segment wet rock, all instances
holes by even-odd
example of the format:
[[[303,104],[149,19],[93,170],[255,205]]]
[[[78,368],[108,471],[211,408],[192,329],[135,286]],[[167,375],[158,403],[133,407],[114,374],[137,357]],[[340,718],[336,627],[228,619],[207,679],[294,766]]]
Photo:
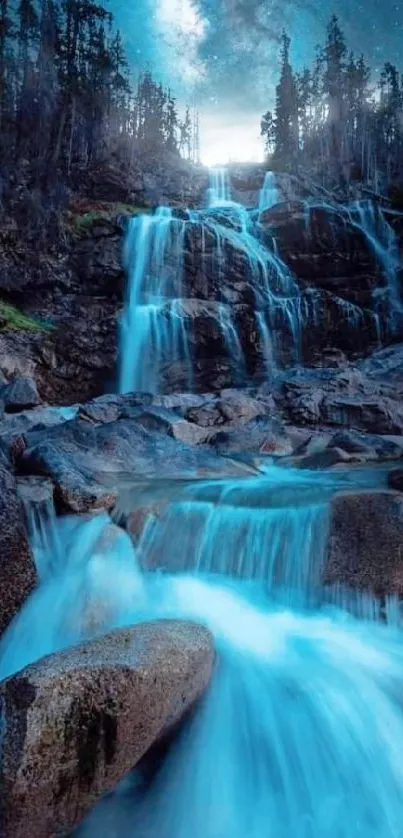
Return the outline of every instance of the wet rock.
[[[340,426],[377,435],[400,435],[403,430],[403,410],[402,406],[403,378],[399,370],[399,361],[394,375],[388,376],[381,367],[377,368],[377,355],[374,354],[371,367],[365,362],[358,367],[348,367],[342,370],[324,369],[301,369],[285,379],[281,399],[288,416],[293,423],[315,426]]]
[[[112,509],[116,503],[117,495],[117,487],[104,485],[96,478],[98,465],[96,454],[92,473],[86,462],[91,456],[77,448],[72,450],[72,446],[61,441],[58,445],[47,442],[41,443],[33,449],[29,449],[24,455],[23,460],[26,469],[50,477],[55,487],[55,500],[62,511],[71,511],[77,513],[83,513],[93,509]]]
[[[52,838],[65,835],[80,821],[87,810],[100,797],[112,789],[162,734],[180,719],[205,690],[211,677],[214,655],[212,638],[206,629],[193,624],[176,621],[160,621],[115,631],[98,639],[43,659],[6,680],[0,687],[0,701],[5,724],[2,745],[0,823],[1,838],[26,838],[29,823],[29,838]]]
[[[390,491],[380,491],[355,494],[342,494],[334,498],[331,503],[331,510],[327,561],[324,570],[324,582],[332,584],[338,583],[348,587],[370,592],[379,596],[390,594],[403,595],[403,497],[399,493]]]
[[[80,407],[79,412],[80,418],[95,423],[106,423],[118,420],[120,407],[115,397],[111,399],[107,398],[105,400],[101,399],[95,399]]]
[[[388,478],[388,484],[390,488],[403,493],[403,469],[394,469],[389,473]]]
[[[260,416],[265,415],[266,411],[264,404],[257,399],[239,390],[222,390],[216,405],[225,421],[236,424],[241,424],[246,423]]]
[[[203,428],[211,428],[217,425],[224,424],[224,418],[219,408],[215,402],[208,401],[198,407],[191,408],[185,412],[185,417],[191,422]]]
[[[348,453],[366,453],[371,451],[369,441],[365,435],[348,430],[344,430],[338,432],[332,436],[328,444],[328,448],[338,448],[343,450]]]
[[[131,412],[131,418],[134,418],[137,423],[146,430],[165,433],[177,440],[185,443],[197,445],[205,442],[208,437],[209,433],[205,428],[198,426],[187,421],[173,411],[162,407],[153,406],[145,410],[140,408],[136,413]],[[124,410],[121,412],[122,418],[125,418]]]
[[[387,460],[400,459],[403,455],[403,437],[395,437],[361,433],[349,430],[342,430],[333,435],[328,444],[328,448],[339,448],[350,454],[357,454],[365,455],[367,459],[373,458],[374,459]]]
[[[206,401],[206,396],[192,393],[174,393],[170,394],[153,395],[152,399],[152,405],[159,406],[175,410],[182,415],[184,415],[188,409],[201,407]]]
[[[295,460],[295,465],[297,465],[301,468],[312,469],[320,469],[329,468],[344,463],[353,462],[359,460],[359,455],[350,454],[341,449],[336,447],[332,447],[325,450],[314,452],[301,457]]]
[[[218,431],[210,438],[210,444],[219,452],[223,454],[249,452],[253,452],[278,456],[284,456],[292,452],[292,445],[282,425],[278,420],[262,416],[235,428],[229,428]]]
[[[73,418],[76,412],[76,407],[66,408],[41,407],[12,415],[6,415],[0,423],[0,440],[6,450],[13,460],[17,460],[22,453],[28,443],[30,432],[43,432],[61,425]]]
[[[116,421],[119,418],[129,418],[133,415],[138,415],[138,409],[152,404],[153,398],[150,394],[134,392],[122,395],[107,394],[94,399],[80,407],[79,416],[92,422],[98,424],[104,424]]]
[[[386,396],[381,398],[374,396],[359,396],[335,395],[324,398],[321,404],[321,421],[331,424],[345,425],[377,434],[398,434],[403,433],[403,407],[396,401]]]
[[[4,404],[5,411],[11,413],[17,413],[32,408],[38,407],[41,403],[36,384],[33,378],[25,377],[16,378],[0,390],[0,399]]]
[[[29,546],[25,526],[23,508],[17,493],[15,479],[6,469],[0,466],[0,588],[1,592],[0,605],[0,635],[19,610],[28,595],[34,587],[36,582],[36,570]]]
[[[16,481],[18,495],[22,502],[25,509],[26,515],[37,510],[49,511],[53,510],[53,497],[54,489],[52,481],[48,478],[35,476],[30,476],[26,477],[18,477]]]
[[[110,509],[115,505],[119,486],[135,483],[139,479],[157,477],[161,479],[207,477],[240,476],[251,472],[239,463],[230,463],[207,450],[180,441],[167,434],[156,431],[154,427],[147,430],[141,426],[137,412],[135,418],[94,425],[82,419],[68,421],[58,428],[27,434],[27,447],[19,463],[21,469],[24,473],[41,475],[52,478],[55,488],[55,501],[64,511],[83,512],[99,508]],[[172,427],[180,426],[180,416],[177,423],[173,422]],[[197,429],[192,429],[192,433],[197,433]]]

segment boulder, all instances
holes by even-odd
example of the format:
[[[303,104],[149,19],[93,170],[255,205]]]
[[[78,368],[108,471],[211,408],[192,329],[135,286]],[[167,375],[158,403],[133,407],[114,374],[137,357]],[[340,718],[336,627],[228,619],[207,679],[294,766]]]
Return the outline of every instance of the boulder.
[[[36,583],[36,570],[28,542],[22,505],[17,493],[16,484],[13,476],[4,468],[0,465],[0,588],[1,592],[0,605],[0,635],[19,610]]]
[[[0,824],[1,838],[26,838],[28,829],[30,838],[53,838],[66,835],[102,795],[112,790],[123,776],[128,773],[155,741],[180,719],[205,690],[212,674],[214,655],[212,638],[206,629],[191,623],[164,620],[114,631],[98,639],[42,659],[3,682],[0,688],[1,711],[5,722],[2,742]]]
[[[4,404],[5,411],[11,413],[17,413],[28,409],[37,407],[41,404],[41,400],[37,388],[35,381],[29,377],[23,377],[14,379],[0,390],[0,398]]]
[[[312,469],[324,469],[351,462],[361,461],[363,455],[350,454],[341,449],[336,447],[332,447],[321,451],[317,451],[313,453],[307,454],[295,459],[295,464],[301,468]]]
[[[154,431],[166,434],[181,442],[198,445],[206,441],[210,432],[204,428],[187,421],[173,411],[163,407],[153,406],[147,409],[138,408],[134,411],[121,411],[122,418],[134,418],[139,425],[148,431]]]
[[[399,366],[400,353],[394,352],[394,360],[398,367],[393,374],[393,362],[390,358],[389,367],[384,367],[380,358],[377,367],[377,352],[373,357],[371,366],[366,361],[356,366],[349,366],[342,370],[332,369],[315,369],[301,368],[286,377],[283,383],[281,393],[278,398],[289,418],[294,424],[311,425],[338,426],[377,435],[400,436],[403,431],[403,410],[402,406],[403,378]]]
[[[16,414],[9,414],[5,416],[3,421],[0,422],[0,441],[4,449],[12,460],[17,460],[22,454],[27,444],[29,432],[40,432],[63,424],[74,416],[76,412],[76,407],[65,408],[47,407],[39,407]]]
[[[210,438],[210,444],[221,454],[253,452],[278,456],[284,456],[292,453],[292,444],[279,420],[263,416],[258,417],[238,427],[226,428],[218,431]]]
[[[388,485],[393,489],[400,492],[403,492],[403,468],[394,469],[389,473],[388,478]]]
[[[92,509],[111,509],[115,504],[119,487],[153,477],[161,479],[206,477],[245,476],[251,471],[240,463],[229,462],[208,450],[178,440],[153,428],[145,429],[139,422],[139,417],[147,412],[133,407],[135,418],[122,418],[115,422],[96,425],[79,418],[66,423],[58,428],[38,432],[34,431],[27,435],[27,447],[19,464],[24,473],[40,475],[51,478],[55,487],[55,502],[63,511],[86,512]],[[171,422],[180,424],[181,419],[173,414]],[[197,433],[197,427],[191,431]]]
[[[403,457],[403,437],[387,435],[366,434],[350,430],[341,430],[332,436],[328,444],[328,448],[338,448],[350,454],[363,456],[367,459],[394,460]]]
[[[388,594],[403,595],[403,495],[388,490],[355,494],[340,494],[331,501],[330,523],[327,558],[324,570],[324,582],[330,584],[339,584],[381,596]]]
[[[140,408],[151,405],[154,397],[147,393],[132,392],[123,395],[107,394],[93,399],[89,402],[81,406],[79,410],[79,417],[88,420],[95,424],[105,424],[116,421],[119,418],[131,418],[132,415],[138,415]]]

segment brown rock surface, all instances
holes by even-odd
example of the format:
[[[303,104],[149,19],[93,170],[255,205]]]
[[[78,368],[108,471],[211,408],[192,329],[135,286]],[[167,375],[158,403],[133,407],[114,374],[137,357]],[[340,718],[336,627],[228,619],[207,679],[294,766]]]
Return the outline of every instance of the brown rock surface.
[[[204,691],[210,681],[214,657],[212,638],[207,630],[194,624],[177,621],[159,621],[114,631],[96,640],[45,658],[2,683],[0,699],[6,722],[2,747],[0,825],[1,838],[51,838],[66,835],[97,799],[114,787],[165,730],[177,722]]]
[[[35,584],[36,580],[36,571],[27,538],[21,502],[17,495],[15,479],[8,471],[0,466],[0,635],[18,611]]]
[[[329,583],[337,583],[361,590],[369,591],[377,595],[390,594],[403,594],[403,496],[397,492],[389,491],[376,491],[356,494],[342,494],[334,498],[331,503],[331,510],[328,553],[324,582]]]

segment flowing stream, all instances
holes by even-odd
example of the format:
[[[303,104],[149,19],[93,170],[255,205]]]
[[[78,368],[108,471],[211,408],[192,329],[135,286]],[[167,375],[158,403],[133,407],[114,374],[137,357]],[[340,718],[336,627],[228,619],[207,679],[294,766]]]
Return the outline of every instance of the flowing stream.
[[[376,603],[354,603],[347,593],[327,591],[322,582],[326,559],[329,504],[336,491],[378,485],[381,475],[366,471],[334,475],[269,466],[263,476],[242,480],[191,481],[166,487],[157,512],[149,515],[136,543],[105,514],[56,519],[52,508],[27,511],[40,582],[0,642],[0,674],[2,678],[45,655],[118,626],[167,617],[189,618],[207,625],[214,635],[218,656],[212,684],[200,707],[155,767],[140,766],[114,792],[98,804],[75,833],[76,838],[401,838],[403,827],[403,647],[397,608],[389,607],[389,621],[379,622]],[[130,291],[122,326],[124,349],[121,374],[121,390],[151,385],[158,391],[161,354],[185,351],[186,339],[180,320],[165,319],[167,299],[171,314],[179,297],[177,284],[185,222],[164,211],[133,223],[128,239],[129,262],[133,240],[141,259],[132,261]],[[226,175],[216,172],[211,203],[230,200]],[[155,352],[144,380],[142,363],[150,346]],[[134,490],[125,501],[130,510],[141,504]],[[274,183],[269,180],[265,196],[271,202]],[[229,351],[236,352],[237,340],[232,333]],[[248,247],[248,231],[239,234]],[[172,273],[171,254],[178,256]]]
[[[215,636],[218,659],[212,685],[196,715],[188,722],[155,771],[141,766],[112,794],[99,803],[75,834],[78,838],[186,838],[191,834],[198,838],[288,838],[292,835],[321,838],[399,838],[403,816],[403,764],[400,753],[403,734],[403,649],[399,627],[362,619],[330,603],[320,579],[326,556],[327,515],[330,498],[341,489],[376,484],[376,474],[334,475],[269,468],[264,476],[242,481],[196,481],[166,489],[164,513],[150,517],[136,545],[106,514],[57,519],[48,508],[31,518],[31,534],[41,582],[1,641],[0,656],[2,678],[41,656],[117,626],[166,617],[191,618],[206,624]],[[135,506],[135,492],[129,506]]]

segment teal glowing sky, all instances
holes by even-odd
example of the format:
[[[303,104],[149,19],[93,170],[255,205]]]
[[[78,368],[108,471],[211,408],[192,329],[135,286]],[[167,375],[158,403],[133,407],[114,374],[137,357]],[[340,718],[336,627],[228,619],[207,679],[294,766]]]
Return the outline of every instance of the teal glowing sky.
[[[259,122],[261,113],[271,105],[278,66],[278,40],[282,27],[286,26],[292,38],[292,58],[297,68],[313,60],[316,43],[323,43],[326,21],[336,10],[347,37],[347,45],[357,53],[363,52],[376,73],[385,61],[396,63],[403,71],[403,0],[282,0],[110,0],[117,24],[122,30],[131,62],[140,68],[148,66],[174,90],[180,101],[196,102],[201,112],[202,144],[207,158],[215,142],[217,157],[219,145],[224,151],[232,142],[235,151],[259,149]]]

